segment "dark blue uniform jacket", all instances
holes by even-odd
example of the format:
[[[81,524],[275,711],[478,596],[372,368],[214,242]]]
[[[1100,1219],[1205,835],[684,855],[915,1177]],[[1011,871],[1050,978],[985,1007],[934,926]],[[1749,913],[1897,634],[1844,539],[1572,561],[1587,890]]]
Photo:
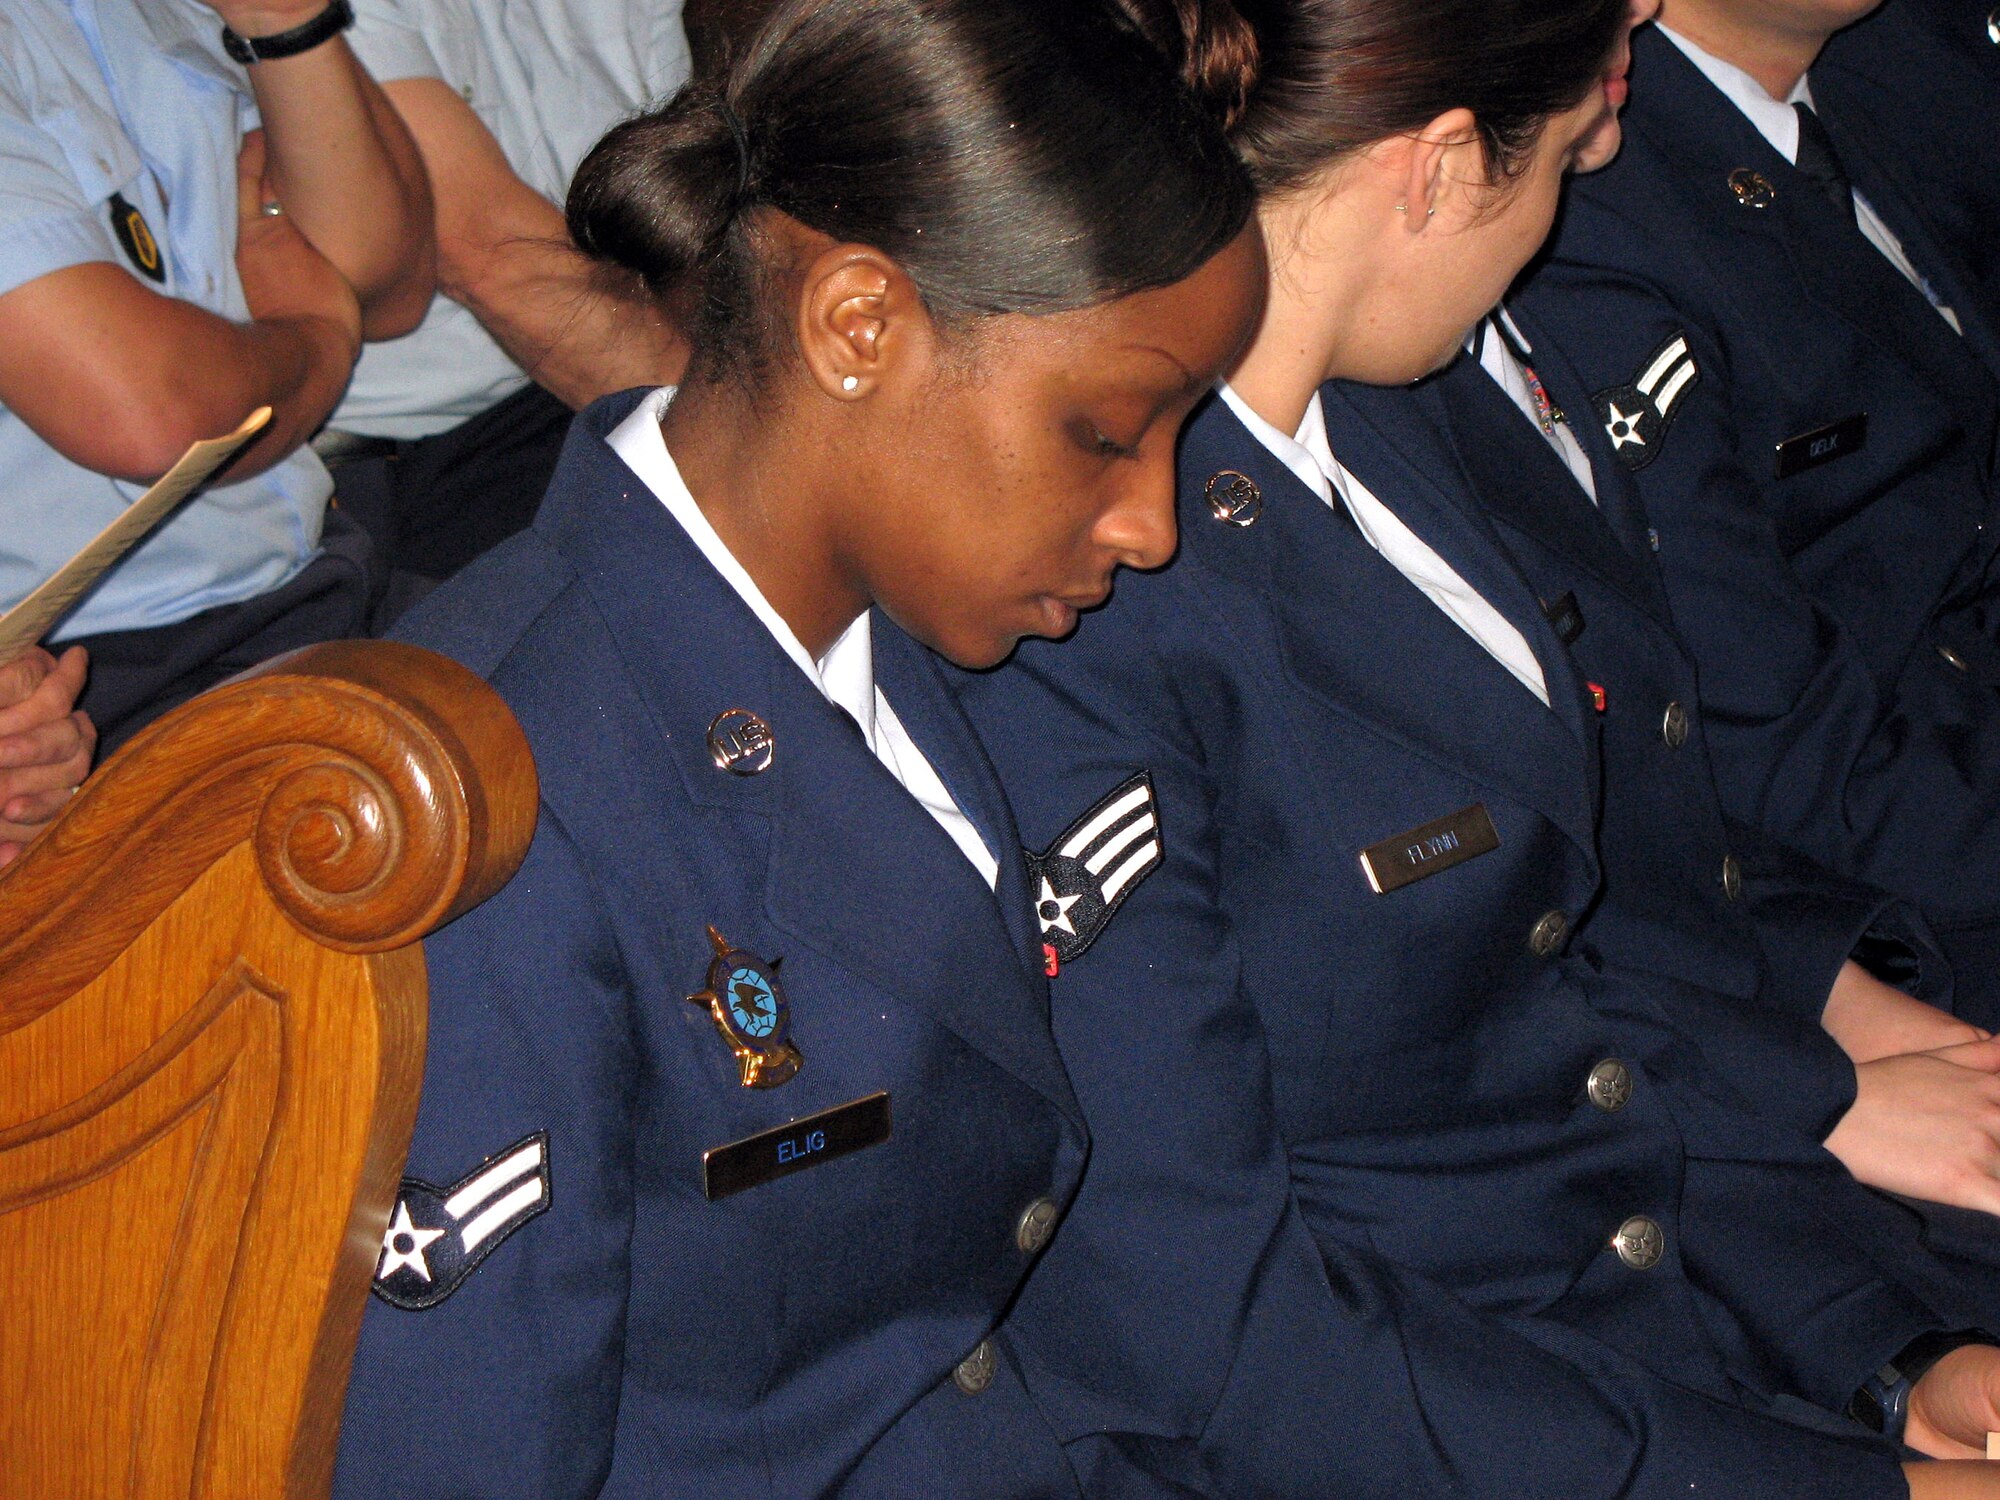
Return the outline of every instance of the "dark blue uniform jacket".
[[[1663,35],[1637,34],[1623,152],[1612,166],[1573,183],[1550,261],[1528,281],[1519,303],[1571,359],[1596,400],[1572,416],[1606,429],[1639,488],[1676,625],[1698,664],[1708,746],[1724,808],[1832,867],[1917,900],[1936,923],[1957,969],[1960,1011],[1989,1025],[2000,1016],[2000,586],[1996,573],[1996,440],[2000,438],[2000,293],[1992,277],[1995,242],[1942,223],[1946,195],[1889,158],[1855,99],[1890,102],[1832,58],[1812,81],[1852,177],[1965,328],[1963,338]],[[1973,87],[1962,52],[1938,52],[1937,75]],[[1905,88],[1906,131],[1930,128]],[[1922,170],[1940,170],[1952,152],[1941,146]]]
[[[1021,1212],[1044,1196],[1066,1205],[1080,1176],[1087,1138],[1049,1030],[1046,987],[1019,863],[1005,858],[998,902],[950,839],[872,756],[853,723],[818,693],[603,437],[631,408],[632,395],[603,402],[579,419],[538,522],[438,593],[407,626],[408,638],[455,656],[491,681],[525,726],[541,775],[540,825],[523,870],[501,894],[429,941],[430,1044],[409,1177],[452,1186],[535,1133],[545,1134],[547,1210],[518,1225],[441,1304],[419,1312],[370,1301],[347,1405],[337,1494],[499,1497],[1073,1495],[1075,1480],[997,1338],[997,1371],[979,1395],[962,1394],[952,1372],[995,1329],[1031,1262],[1016,1240]],[[995,850],[1018,845],[1004,799],[929,655],[878,618],[876,674],[899,717]],[[780,1088],[751,1090],[695,994],[711,961],[710,924],[738,948],[777,965],[804,1069]],[[880,1091],[891,1095],[891,1139],[716,1201],[703,1197],[703,1152]],[[739,707],[762,716],[776,741],[769,771],[743,778],[717,769],[704,738],[714,716]],[[457,1242],[450,1234],[426,1246],[438,1275]],[[423,1290],[385,1258],[404,1292]]]
[[[1835,1413],[1877,1362],[1924,1328],[1977,1322],[1973,1296],[1918,1245],[1915,1218],[1854,1184],[1815,1140],[1845,1105],[1853,1077],[1814,1024],[1835,968],[1855,941],[1894,915],[1856,886],[1828,889],[1775,851],[1749,859],[1734,900],[1721,884],[1728,837],[1703,775],[1700,726],[1677,748],[1659,738],[1665,707],[1692,679],[1652,585],[1610,532],[1542,515],[1535,489],[1583,506],[1569,473],[1498,392],[1465,423],[1438,391],[1356,400],[1326,389],[1335,452],[1524,634],[1544,667],[1554,704],[1546,708],[1265,450],[1219,401],[1207,404],[1183,441],[1180,557],[1160,574],[1121,577],[1114,600],[1062,646],[1029,643],[1003,671],[963,681],[962,696],[1008,787],[1030,851],[1059,849],[1080,814],[1139,772],[1151,777],[1163,856],[1054,982],[1055,1027],[1094,1135],[1086,1186],[1012,1317],[1033,1389],[1097,1470],[1192,1449],[1215,1495],[1901,1495],[1893,1452]],[[1498,846],[1386,894],[1371,889],[1358,854],[1477,804],[1491,820]],[[1586,623],[1577,643],[1608,693],[1601,718],[1536,594],[1560,585]],[[1233,473],[1260,491],[1252,525],[1217,521],[1203,495]],[[1492,523],[1469,500],[1464,464],[1521,472]],[[1641,1216],[1659,1227],[1665,1255],[1646,1270],[1613,1253],[1612,1239]],[[1615,1059],[1633,1080],[1628,1098],[1594,1103],[1588,1079]],[[1766,940],[1760,929],[1789,899],[1812,918]],[[1535,558],[1525,576],[1498,529]]]

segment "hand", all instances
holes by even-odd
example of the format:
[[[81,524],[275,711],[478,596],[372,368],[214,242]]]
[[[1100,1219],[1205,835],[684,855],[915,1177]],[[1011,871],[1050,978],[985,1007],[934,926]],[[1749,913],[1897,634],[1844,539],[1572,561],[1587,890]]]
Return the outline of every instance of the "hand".
[[[351,364],[361,344],[361,310],[354,291],[329,261],[317,251],[284,214],[266,215],[264,205],[275,201],[265,176],[266,148],[262,130],[246,133],[238,162],[238,229],[236,262],[252,318],[319,318],[330,322],[347,341],[347,357]]]
[[[1985,1038],[1987,1033],[1872,976],[1858,964],[1848,960],[1836,978],[1822,1017],[1823,1027],[1857,1065],[1901,1053],[1927,1052]]]
[[[88,716],[73,708],[88,669],[85,650],[73,646],[59,661],[36,647],[0,667],[0,867],[12,861],[39,829],[63,809],[88,772],[97,734]]]
[[[1987,1463],[1983,1459],[1978,1462],[1921,1462],[1902,1465],[1910,1490],[1911,1500],[2000,1500],[2000,1463]]]
[[[1857,1066],[1857,1100],[1824,1143],[1859,1182],[1916,1198],[2000,1214],[2000,1040],[1984,1040],[1924,1053],[1891,1056]]]
[[[1919,1379],[1911,1393],[1904,1443],[1934,1458],[1954,1459],[1985,1458],[1986,1433],[2000,1430],[2000,1349],[1975,1344],[1949,1353]],[[2000,1463],[1991,1467],[2000,1473]]]

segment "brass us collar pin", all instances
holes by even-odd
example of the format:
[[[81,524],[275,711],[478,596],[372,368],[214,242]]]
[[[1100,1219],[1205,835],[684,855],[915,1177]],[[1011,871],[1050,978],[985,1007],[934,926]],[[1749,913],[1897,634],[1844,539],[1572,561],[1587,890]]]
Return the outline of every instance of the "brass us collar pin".
[[[789,1039],[789,1006],[776,972],[779,960],[766,961],[747,951],[734,948],[712,924],[707,930],[714,952],[703,990],[687,997],[690,1003],[706,1007],[720,1035],[737,1058],[743,1088],[773,1089],[794,1078],[804,1063],[802,1056]]]

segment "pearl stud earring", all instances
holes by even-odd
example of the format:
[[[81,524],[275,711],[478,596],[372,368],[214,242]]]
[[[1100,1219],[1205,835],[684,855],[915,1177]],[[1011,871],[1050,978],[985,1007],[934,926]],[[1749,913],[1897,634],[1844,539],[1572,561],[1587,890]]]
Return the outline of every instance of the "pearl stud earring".
[[[857,376],[851,375],[842,378],[842,388],[845,392],[852,393],[859,390],[861,382]]]

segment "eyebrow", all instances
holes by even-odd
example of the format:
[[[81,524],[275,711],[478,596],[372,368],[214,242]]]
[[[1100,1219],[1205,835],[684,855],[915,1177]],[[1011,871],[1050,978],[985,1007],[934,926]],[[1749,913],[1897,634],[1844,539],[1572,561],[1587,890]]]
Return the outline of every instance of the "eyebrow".
[[[1200,378],[1172,353],[1158,346],[1142,344],[1129,344],[1122,347],[1129,350],[1157,355],[1169,362],[1181,372],[1183,389],[1193,389],[1202,384]]]

